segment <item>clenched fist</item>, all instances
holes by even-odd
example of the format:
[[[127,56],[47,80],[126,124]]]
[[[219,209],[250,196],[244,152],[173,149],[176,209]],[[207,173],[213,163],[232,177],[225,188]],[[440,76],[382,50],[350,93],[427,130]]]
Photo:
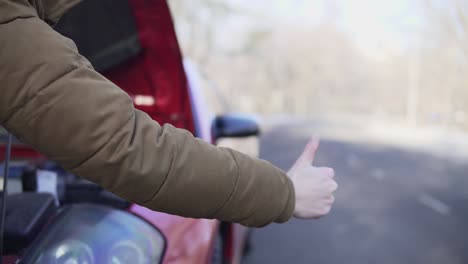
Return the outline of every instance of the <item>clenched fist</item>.
[[[296,206],[294,212],[294,217],[307,219],[312,218],[319,218],[329,213],[334,200],[333,192],[337,189],[338,186],[334,179],[334,171],[332,168],[322,167],[316,167],[312,166],[312,163],[319,145],[319,139],[313,136],[306,146],[304,151],[290,170],[289,169],[288,175],[292,181],[295,188],[296,196]]]

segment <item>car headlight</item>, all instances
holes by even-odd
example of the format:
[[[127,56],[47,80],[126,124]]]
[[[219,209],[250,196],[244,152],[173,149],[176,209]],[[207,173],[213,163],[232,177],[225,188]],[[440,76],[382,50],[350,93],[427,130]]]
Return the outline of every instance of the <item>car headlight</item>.
[[[93,264],[97,263],[112,264],[120,264],[124,263],[141,264],[159,263],[162,259],[166,245],[164,237],[157,229],[138,217],[129,213],[102,206],[81,204],[70,206],[63,210],[41,234],[25,254],[19,263],[58,264]]]

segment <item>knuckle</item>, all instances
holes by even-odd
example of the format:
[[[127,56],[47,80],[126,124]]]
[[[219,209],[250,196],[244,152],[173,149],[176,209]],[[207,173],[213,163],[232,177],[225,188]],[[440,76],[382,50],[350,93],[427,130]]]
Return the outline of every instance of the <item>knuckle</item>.
[[[319,169],[321,173],[322,174],[328,177],[334,178],[335,174],[335,173],[334,169],[327,167],[320,167]]]
[[[326,174],[329,172],[327,170],[329,169],[325,167],[319,167],[317,168],[321,173]]]
[[[326,215],[330,212],[331,208],[332,207],[326,206],[328,207],[324,207],[321,211],[322,215]]]
[[[332,191],[333,192],[337,190],[338,189],[338,185],[336,181],[332,181],[331,187]]]

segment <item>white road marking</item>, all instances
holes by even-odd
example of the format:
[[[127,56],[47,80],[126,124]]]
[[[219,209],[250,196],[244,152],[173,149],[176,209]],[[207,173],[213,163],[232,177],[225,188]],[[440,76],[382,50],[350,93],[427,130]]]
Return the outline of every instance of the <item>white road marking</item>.
[[[443,215],[449,215],[451,211],[451,207],[445,203],[434,197],[430,195],[426,194],[422,194],[421,196],[420,194],[419,200],[422,204],[439,213]]]

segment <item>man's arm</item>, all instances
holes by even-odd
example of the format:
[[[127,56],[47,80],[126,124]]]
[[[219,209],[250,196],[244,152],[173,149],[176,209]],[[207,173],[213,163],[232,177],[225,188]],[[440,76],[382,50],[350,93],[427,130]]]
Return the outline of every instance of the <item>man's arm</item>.
[[[79,55],[73,42],[61,36],[36,16],[26,0],[0,0],[0,123],[21,140],[29,144],[73,173],[97,183],[112,192],[126,199],[155,210],[188,217],[211,218],[236,222],[249,226],[262,226],[272,222],[285,222],[291,217],[295,204],[295,194],[291,180],[280,170],[267,162],[249,157],[233,150],[215,147],[193,137],[189,132],[167,125],[161,126],[144,113],[135,109],[131,98],[119,88],[95,71],[86,59]],[[12,19],[10,10],[19,10],[16,18]]]

